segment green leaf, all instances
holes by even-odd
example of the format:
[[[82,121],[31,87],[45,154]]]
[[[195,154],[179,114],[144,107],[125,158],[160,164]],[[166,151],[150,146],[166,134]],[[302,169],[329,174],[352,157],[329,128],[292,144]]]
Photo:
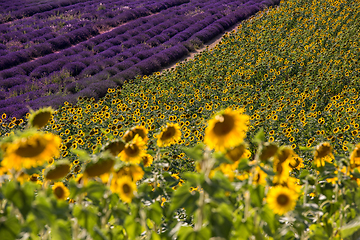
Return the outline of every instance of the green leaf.
[[[203,157],[203,155],[204,147],[205,147],[203,143],[201,143],[191,148],[187,148],[185,147],[181,148],[188,156],[196,161],[200,161]]]
[[[141,226],[138,221],[136,221],[135,217],[132,215],[128,215],[125,220],[124,225],[124,227],[128,236],[129,239],[135,239],[140,235],[142,231]]]
[[[224,153],[220,152],[215,152],[214,151],[213,156],[217,161],[217,163],[218,165],[222,163],[233,163],[230,159],[225,156]]]
[[[225,239],[229,239],[229,235],[233,225],[232,208],[227,204],[222,203],[217,209],[212,209],[212,213],[210,215],[210,219],[212,234],[212,236],[220,237]]]
[[[179,231],[178,236],[178,240],[206,240],[210,239],[211,235],[211,231],[207,228],[203,228],[198,231],[195,231],[192,227],[186,226],[182,226]]]
[[[67,240],[72,238],[71,233],[71,225],[69,221],[64,221],[66,220],[58,219],[51,227],[51,239],[54,240]]]
[[[265,141],[266,140],[265,135],[263,129],[264,128],[260,128],[254,137],[252,141],[254,143],[260,144],[260,143]]]
[[[190,185],[188,184],[184,184],[175,191],[174,191],[173,195],[171,199],[172,199],[170,207],[170,211],[173,212],[181,208],[185,208],[187,212],[188,215],[190,215],[194,212],[197,205],[196,203],[199,197],[199,192],[196,191],[190,192]]]
[[[48,224],[50,225],[56,220],[56,216],[53,212],[53,207],[51,203],[47,197],[43,194],[38,194],[35,200],[32,205],[31,212],[28,216],[26,220],[33,233],[36,234]]]
[[[84,192],[85,192],[85,188],[79,187],[75,180],[73,179],[71,179],[68,183],[70,194],[69,198],[74,199],[80,194]]]
[[[105,191],[106,191],[106,186],[99,182],[91,181],[87,184],[86,189],[87,197],[95,203],[97,203],[101,200],[103,196]]]
[[[270,230],[271,234],[274,234],[276,229],[275,221],[275,215],[271,209],[269,208],[267,204],[263,207],[262,206],[262,210],[260,214],[262,220],[266,222],[269,230]],[[265,228],[264,229],[265,231]]]
[[[250,195],[251,203],[257,207],[261,207],[263,206],[262,202],[264,197],[264,186],[260,185],[258,185],[250,188]]]
[[[17,239],[19,232],[20,234],[21,226],[16,216],[9,216],[5,217],[5,216],[0,218],[0,239],[9,240]]]
[[[99,219],[97,214],[98,210],[95,206],[89,205],[85,207],[84,207],[80,205],[76,204],[73,209],[73,216],[77,218],[79,225],[87,230],[90,234],[94,234],[94,227],[98,225],[100,228]]]
[[[249,166],[248,162],[249,164],[249,160],[244,158],[245,159],[241,159],[238,165],[238,168],[236,168],[240,171],[245,171],[250,169],[253,167]]]
[[[35,194],[35,187],[33,183],[31,182],[26,182],[22,185],[18,184],[20,183],[13,181],[12,181],[5,183],[3,186],[3,193],[6,199],[7,199],[15,205],[20,211],[24,218],[26,218],[26,217],[29,212],[31,208],[32,201],[34,200]]]
[[[357,218],[351,221],[344,226],[340,229],[342,238],[346,238],[352,235],[358,230],[360,229],[360,217],[357,217]]]
[[[298,178],[301,179],[305,179],[307,175],[309,175],[310,174],[308,170],[304,169],[305,170],[302,170]]]
[[[147,215],[148,217],[156,223],[154,224],[160,225],[162,218],[162,209],[159,202],[155,202],[148,208]]]

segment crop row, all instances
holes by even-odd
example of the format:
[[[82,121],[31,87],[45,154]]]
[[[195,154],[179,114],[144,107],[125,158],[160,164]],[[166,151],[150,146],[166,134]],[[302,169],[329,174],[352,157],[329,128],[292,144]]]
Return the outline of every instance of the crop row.
[[[79,96],[83,96],[99,98],[105,95],[108,89],[117,85],[122,85],[124,81],[133,78],[138,75],[152,73],[183,57],[200,45],[210,40],[234,24],[249,17],[266,6],[275,3],[271,1],[250,1],[244,4],[238,1],[205,1],[195,4],[190,3],[169,8],[156,15],[139,18],[74,46],[55,53],[42,53],[46,56],[30,61],[0,72],[1,81],[0,86],[3,90],[0,96],[0,111],[18,117],[20,117],[29,111],[27,105],[34,109],[47,105],[57,107],[65,101],[75,102]],[[64,34],[63,41],[58,42],[58,47],[66,44],[66,38]],[[41,48],[40,51],[46,51],[46,48]]]
[[[37,37],[32,41],[41,43],[28,48],[22,49],[19,51],[9,53],[5,51],[6,47],[4,44],[0,45],[0,49],[3,49],[2,57],[0,57],[0,70],[7,69],[37,57],[41,57],[53,52],[70,47],[70,46],[86,40],[91,37],[99,34],[99,28],[93,22],[86,20],[82,21],[81,19],[74,19],[69,22],[63,23],[66,28],[66,30],[57,33],[53,28],[46,27],[34,32],[30,31],[28,35],[23,32],[28,30],[23,29],[16,31],[10,31],[2,36],[0,39],[4,43],[11,46],[22,45],[22,43],[30,42],[30,37]],[[156,13],[150,10],[161,11],[163,4],[154,4],[158,6],[150,4],[148,8],[142,7],[144,8],[128,9],[120,13],[117,17],[113,19],[113,24],[116,26],[134,19]],[[182,0],[165,1],[167,7],[171,7],[186,1]],[[135,4],[141,4],[145,2],[140,1],[139,2],[135,2]],[[44,23],[38,24],[43,27]],[[37,22],[42,22],[39,18]],[[102,22],[98,23],[100,27]],[[72,14],[76,14],[75,10]],[[6,32],[6,29],[1,32]]]

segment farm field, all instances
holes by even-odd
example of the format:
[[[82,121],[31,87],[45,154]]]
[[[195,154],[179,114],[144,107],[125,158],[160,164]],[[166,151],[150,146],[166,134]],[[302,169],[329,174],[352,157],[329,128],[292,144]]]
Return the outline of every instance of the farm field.
[[[5,61],[7,55],[29,49],[19,45],[15,48],[6,45],[5,30],[1,36],[4,56],[0,57],[1,76],[11,84],[17,78],[50,86],[59,81],[51,94],[8,104],[23,96],[40,90],[31,89],[17,96],[11,95],[10,88],[3,90],[1,125],[0,160],[0,239],[276,239],[358,239],[360,235],[360,171],[359,114],[360,2],[347,0],[297,1],[184,1],[135,2],[128,8],[119,8],[114,17],[109,17],[113,1],[74,1],[66,6],[97,6],[96,10],[84,20],[84,12],[77,12],[80,17],[72,21],[97,30],[74,44],[22,63]],[[22,65],[72,50],[84,47],[95,39],[100,39],[86,57],[71,55],[61,68],[36,77],[30,72],[12,76]],[[1,13],[2,26],[19,26],[30,19],[48,19],[36,22],[51,27],[54,19],[31,0],[28,7],[14,5],[9,14]],[[155,35],[112,56],[101,55],[118,47],[114,39],[124,35],[116,31],[135,22],[139,28],[136,36],[152,31]],[[102,72],[114,67],[106,67],[93,74],[82,74],[87,68],[112,60],[132,49],[139,49],[136,53],[114,61],[115,67],[135,57],[141,60],[105,78]],[[215,47],[207,48],[191,59],[177,63],[175,68],[160,70],[185,56],[240,20],[241,24],[234,30],[224,35]],[[167,22],[177,22],[162,30],[173,37],[147,49],[142,47],[163,34],[152,29]],[[132,8],[146,14],[128,19],[124,25],[116,16],[127,16]],[[174,38],[203,21],[203,27],[185,38]],[[90,64],[79,71],[64,66],[79,64],[87,58]],[[65,1],[53,6],[45,1],[48,11],[56,11]],[[66,28],[59,28],[59,38],[68,34]],[[184,29],[178,33],[169,33],[181,25]],[[122,46],[135,38],[120,40]],[[55,15],[69,18],[66,11]],[[39,68],[50,66],[40,62]],[[27,105],[35,109],[25,111]],[[204,18],[195,20],[199,14]]]
[[[29,111],[28,106],[34,109],[50,105],[57,108],[66,101],[74,103],[79,96],[95,97],[97,99],[104,96],[108,88],[121,86],[125,80],[133,78],[137,75],[148,75],[178,60],[232,26],[266,7],[279,2],[275,0],[236,1],[232,0],[216,1],[193,1],[187,0],[141,1],[74,1],[64,0],[53,3],[49,1],[27,1],[25,6],[15,4],[8,0],[9,7],[4,6],[4,11],[0,16],[0,30],[1,34],[0,41],[0,111],[18,118],[22,117]]]

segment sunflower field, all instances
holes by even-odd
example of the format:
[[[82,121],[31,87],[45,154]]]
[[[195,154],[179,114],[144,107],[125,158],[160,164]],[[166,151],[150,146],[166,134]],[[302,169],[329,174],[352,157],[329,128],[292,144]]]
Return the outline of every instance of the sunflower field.
[[[81,239],[86,240],[159,239],[214,239],[360,239],[360,106],[359,102],[360,80],[360,2],[348,0],[289,0],[280,2],[278,6],[268,7],[242,22],[236,30],[226,33],[214,48],[206,48],[192,59],[177,63],[175,68],[127,79],[122,86],[108,88],[105,97],[80,96],[76,102],[66,102],[58,108],[46,107],[29,111],[23,119],[1,113],[0,126],[0,239]]]

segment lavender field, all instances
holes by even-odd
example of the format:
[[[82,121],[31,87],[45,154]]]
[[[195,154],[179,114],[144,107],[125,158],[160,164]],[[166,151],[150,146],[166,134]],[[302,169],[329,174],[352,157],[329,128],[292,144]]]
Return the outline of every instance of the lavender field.
[[[79,96],[95,97],[97,99],[104,96],[109,88],[118,86],[138,75],[147,75],[157,71],[180,59],[232,26],[270,5],[278,4],[279,0],[204,0],[200,1],[182,0],[170,0],[156,1],[140,0],[136,1],[96,0],[90,1],[80,0],[40,1],[28,0],[26,1],[6,1],[0,4],[0,112],[12,117],[22,118],[30,109],[37,109],[43,106],[59,107],[66,101],[74,103]]]

